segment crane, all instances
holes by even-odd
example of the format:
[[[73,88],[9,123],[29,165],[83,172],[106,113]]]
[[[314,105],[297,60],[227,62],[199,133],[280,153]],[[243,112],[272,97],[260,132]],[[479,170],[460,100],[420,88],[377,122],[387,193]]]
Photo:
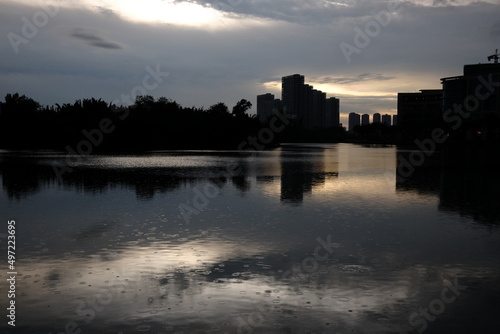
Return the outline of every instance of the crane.
[[[500,54],[498,53],[498,49],[496,49],[495,52],[496,53],[487,57],[488,61],[491,61],[493,59],[495,64],[498,63],[499,57],[500,59]]]

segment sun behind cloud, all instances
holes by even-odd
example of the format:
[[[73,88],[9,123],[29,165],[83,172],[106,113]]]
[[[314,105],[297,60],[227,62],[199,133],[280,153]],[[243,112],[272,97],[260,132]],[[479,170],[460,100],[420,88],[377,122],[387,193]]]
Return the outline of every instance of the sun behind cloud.
[[[87,9],[98,12],[104,12],[113,13],[128,21],[156,24],[161,23],[191,26],[207,26],[215,28],[228,22],[222,12],[210,7],[188,2],[172,0],[93,0],[70,1],[50,0],[41,0],[36,4],[42,7],[46,6],[50,6],[57,11],[64,8],[77,9]],[[12,2],[29,6],[33,6],[33,2],[28,0],[3,0],[8,2]]]
[[[104,2],[106,8],[110,8],[125,18],[132,21],[159,23],[168,23],[192,26],[209,25],[214,24],[222,19],[222,15],[214,9],[196,4],[184,2],[176,2],[173,0],[143,0],[139,1],[135,0],[109,0]],[[89,3],[93,3],[96,6],[103,6],[103,1],[87,0]]]

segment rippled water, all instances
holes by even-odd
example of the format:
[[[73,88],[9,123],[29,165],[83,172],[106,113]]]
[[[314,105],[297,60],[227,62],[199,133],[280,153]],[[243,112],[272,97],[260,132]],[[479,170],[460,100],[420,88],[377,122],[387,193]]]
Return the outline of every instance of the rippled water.
[[[403,179],[400,174],[402,159],[409,159],[412,152],[390,147],[365,147],[348,144],[318,145],[288,145],[275,150],[243,155],[237,152],[203,151],[154,152],[140,156],[98,156],[82,159],[50,153],[0,152],[2,220],[15,219],[17,240],[16,329],[8,326],[4,316],[0,330],[7,333],[377,333],[498,333],[500,304],[499,266],[500,261],[500,178],[496,168],[457,162],[437,152]],[[7,266],[5,254],[1,259],[1,291],[6,291]],[[54,167],[60,168],[68,165],[72,169],[57,177]],[[5,223],[1,245],[4,250],[7,228]]]

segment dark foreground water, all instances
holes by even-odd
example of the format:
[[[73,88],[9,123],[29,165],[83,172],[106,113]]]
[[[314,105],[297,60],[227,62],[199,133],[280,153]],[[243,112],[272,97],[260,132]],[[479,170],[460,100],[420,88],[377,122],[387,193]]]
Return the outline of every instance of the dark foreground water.
[[[396,333],[498,333],[500,329],[500,169],[474,160],[481,157],[449,158],[437,153],[427,157],[420,168],[404,162],[410,160],[420,165],[417,155],[392,147],[364,147],[340,143],[336,145],[296,145],[245,156],[235,152],[161,152],[140,156],[98,156],[80,160],[50,153],[0,153],[1,192],[0,269],[1,333],[12,333]],[[15,297],[8,297],[7,222],[13,219],[16,225]],[[7,307],[15,300],[15,327],[10,326]],[[57,177],[53,165],[59,169],[71,161],[71,168]]]

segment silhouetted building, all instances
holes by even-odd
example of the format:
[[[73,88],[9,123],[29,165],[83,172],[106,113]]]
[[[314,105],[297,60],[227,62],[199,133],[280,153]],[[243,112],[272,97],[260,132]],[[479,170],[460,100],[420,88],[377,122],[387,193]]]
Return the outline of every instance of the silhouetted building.
[[[391,125],[391,115],[385,114],[386,115],[382,115],[382,123],[389,126]]]
[[[417,138],[430,137],[432,130],[440,126],[442,122],[442,110],[443,90],[434,90],[420,90],[420,93],[398,93],[398,122],[404,141],[412,141]]]
[[[335,127],[339,127],[340,117],[340,106],[339,99],[335,98],[336,97],[332,97],[327,99],[326,100],[325,120],[326,126],[324,127],[328,128]]]
[[[361,125],[369,125],[370,121],[369,123],[369,115],[367,114],[363,114],[361,117]]]
[[[360,115],[356,113],[352,112],[350,113],[349,114],[349,131],[351,132],[355,129],[353,128],[360,125]]]
[[[314,98],[313,97],[313,90],[314,92],[313,86],[306,84],[303,85],[303,89],[304,105],[312,107]],[[302,125],[306,128],[313,128],[315,123],[314,122],[314,117],[312,112],[308,112],[310,113],[304,113],[304,114],[301,121],[302,121]]]
[[[268,94],[258,95],[257,98],[257,115],[260,122],[266,122],[274,113],[275,107],[278,111],[280,107],[280,100],[275,98],[274,94],[266,93]]]
[[[378,113],[374,113],[373,116],[373,123],[380,123],[381,121],[381,115]]]
[[[315,89],[310,85],[304,83],[304,76],[299,74],[290,75],[282,77],[282,105],[286,110],[290,117],[298,122],[304,127],[309,129],[316,128],[326,128],[338,126],[340,117],[339,106],[339,100],[334,98],[326,99],[326,93]]]
[[[282,102],[284,107],[286,107],[287,113],[291,119],[299,119],[299,120],[303,118],[304,111],[306,103],[304,83],[304,76],[299,74],[296,74],[288,76],[282,77]]]
[[[398,117],[397,115],[393,115],[392,118],[393,123],[391,123],[395,126],[399,125],[398,124]]]
[[[313,89],[312,94],[312,108],[308,106],[306,109],[308,114],[312,114],[313,123],[313,127],[317,127],[321,128],[325,127],[325,121],[326,99],[326,93],[315,89]]]
[[[460,137],[467,140],[476,140],[499,139],[500,102],[500,93],[497,84],[500,80],[500,64],[496,63],[487,64],[465,65],[462,76],[449,77],[441,79],[443,90],[443,117],[444,121],[451,129],[451,135],[455,137]]]

